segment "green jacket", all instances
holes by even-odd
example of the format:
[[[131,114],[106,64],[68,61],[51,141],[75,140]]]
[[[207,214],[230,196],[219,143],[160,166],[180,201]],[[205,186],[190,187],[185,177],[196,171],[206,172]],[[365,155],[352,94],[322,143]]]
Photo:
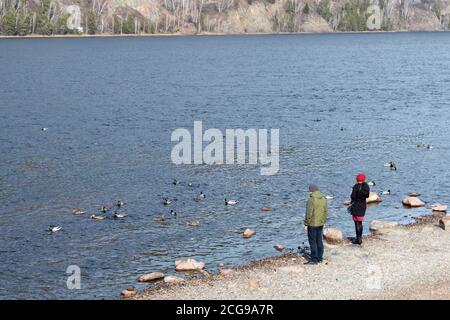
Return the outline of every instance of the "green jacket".
[[[328,206],[326,198],[318,191],[314,191],[311,195],[307,203],[307,206],[305,218],[305,223],[304,221],[305,226],[318,227],[322,226],[326,223],[328,211]]]

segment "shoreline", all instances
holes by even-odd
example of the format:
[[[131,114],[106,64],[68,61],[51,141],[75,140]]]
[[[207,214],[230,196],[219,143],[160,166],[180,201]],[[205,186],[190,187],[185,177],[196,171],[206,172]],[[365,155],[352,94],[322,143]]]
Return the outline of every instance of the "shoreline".
[[[408,33],[450,33],[450,31],[442,30],[419,30],[415,31],[401,30],[395,31],[346,31],[324,32],[286,32],[254,33],[214,33],[206,32],[190,34],[180,33],[166,33],[144,34],[96,34],[92,35],[86,34],[51,35],[37,35],[37,34],[21,36],[14,36],[0,35],[0,40],[23,39],[79,39],[102,38],[130,38],[175,37],[199,37],[212,36],[216,37],[229,36],[273,36],[280,35],[278,36],[295,35],[332,35],[355,34],[390,34],[401,33],[399,34]]]
[[[450,240],[450,231],[440,228],[438,222],[446,214],[432,214],[416,218],[416,222],[383,229],[364,237],[364,242],[361,247],[351,244],[348,238],[344,238],[344,243],[331,245],[324,241],[325,249],[324,263],[316,266],[304,266],[305,258],[298,253],[286,253],[254,261],[245,265],[233,267],[214,274],[200,273],[203,277],[191,278],[177,284],[156,283],[129,298],[140,300],[182,300],[220,299],[231,300],[248,299],[252,300],[267,299],[420,299],[450,299],[450,278],[448,274],[450,255],[448,244]],[[367,282],[372,277],[373,283]]]

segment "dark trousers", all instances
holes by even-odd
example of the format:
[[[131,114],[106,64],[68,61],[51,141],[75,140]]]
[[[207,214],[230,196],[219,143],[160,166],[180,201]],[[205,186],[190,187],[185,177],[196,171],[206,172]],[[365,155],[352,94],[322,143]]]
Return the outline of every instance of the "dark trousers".
[[[323,226],[319,227],[310,227],[309,225],[307,229],[308,233],[308,239],[310,247],[311,253],[311,261],[314,262],[318,262],[322,261],[323,257],[324,248],[323,245]]]
[[[361,244],[362,242],[363,227],[363,223],[359,221],[355,221],[356,240],[357,243]]]

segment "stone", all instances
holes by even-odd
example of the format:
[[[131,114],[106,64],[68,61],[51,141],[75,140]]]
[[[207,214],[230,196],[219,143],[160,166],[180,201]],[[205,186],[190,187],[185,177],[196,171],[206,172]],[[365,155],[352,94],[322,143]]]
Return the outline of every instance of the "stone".
[[[203,262],[199,262],[193,259],[189,259],[185,260],[181,260],[175,261],[175,270],[178,271],[200,271],[204,269],[205,267],[205,263]]]
[[[138,282],[150,282],[158,280],[163,279],[165,275],[161,272],[153,272],[142,276],[137,279]]]
[[[266,207],[262,207],[260,210],[263,212],[267,212],[271,211],[271,208]]]
[[[447,212],[448,205],[447,207],[447,205],[437,204],[433,204],[432,207],[432,211],[437,212]]]
[[[385,221],[377,220],[373,220],[370,225],[370,230],[374,232],[381,232],[387,229],[391,229],[398,226],[400,224],[397,222]]]
[[[343,242],[343,236],[342,231],[337,228],[331,227],[329,228],[328,228],[324,231],[323,236],[326,241],[331,244],[337,244]]]
[[[255,234],[255,231],[254,231],[250,229],[246,229],[243,234],[244,239],[247,239],[251,237]]]
[[[443,229],[448,231],[449,229],[450,231],[450,216],[446,216],[442,218],[439,221],[439,226]]]
[[[278,251],[280,251],[280,252],[284,250],[285,246],[284,248],[284,245],[280,244],[276,244],[275,246],[274,244],[274,248]]]
[[[416,192],[411,192],[409,195],[409,197],[419,197],[420,195],[420,193]]]
[[[121,292],[121,298],[128,299],[126,298],[130,298],[137,294],[137,293],[136,289],[132,286],[129,287]]]
[[[425,203],[422,201],[417,197],[405,197],[403,200],[403,205],[413,208],[416,208],[425,206]]]
[[[259,289],[261,286],[260,280],[256,277],[250,277],[248,281],[248,282],[250,289]]]
[[[180,283],[185,281],[185,279],[179,277],[173,276],[168,276],[164,277],[164,282],[168,284],[173,284]]]
[[[382,202],[382,200],[380,196],[375,192],[370,192],[369,198],[367,198],[366,202],[369,204],[374,203],[378,203]]]

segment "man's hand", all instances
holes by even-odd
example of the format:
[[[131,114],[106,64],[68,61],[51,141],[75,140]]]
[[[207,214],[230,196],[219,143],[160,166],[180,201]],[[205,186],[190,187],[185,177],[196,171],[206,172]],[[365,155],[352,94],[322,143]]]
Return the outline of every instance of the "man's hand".
[[[304,228],[305,232],[306,232],[308,228],[305,224]]]

